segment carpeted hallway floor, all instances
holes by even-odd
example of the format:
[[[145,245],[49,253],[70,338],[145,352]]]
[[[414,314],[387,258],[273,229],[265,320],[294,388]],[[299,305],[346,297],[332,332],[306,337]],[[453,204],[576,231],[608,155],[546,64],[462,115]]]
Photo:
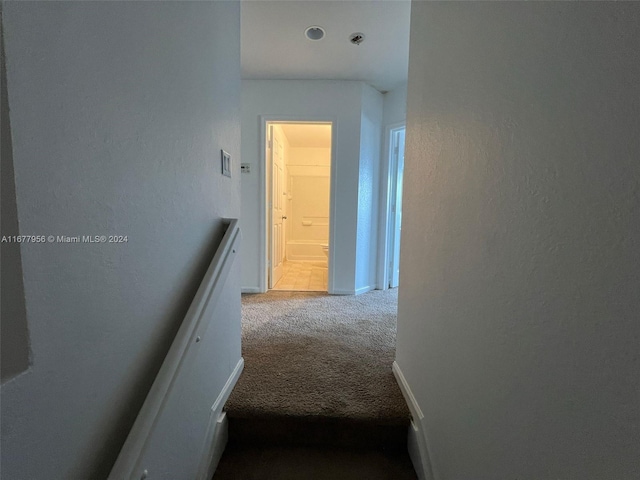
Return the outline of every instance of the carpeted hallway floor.
[[[377,290],[358,296],[332,296],[320,293],[294,292],[271,292],[264,294],[243,296],[242,305],[244,371],[227,403],[226,410],[243,415],[329,416],[333,418],[395,420],[409,418],[409,412],[390,367],[395,357],[397,288],[384,291]]]
[[[406,437],[410,414],[391,370],[395,352],[397,289],[384,291],[374,291],[357,296],[330,296],[325,293],[272,291],[266,294],[243,295],[242,303],[244,370],[225,407],[229,420],[229,446],[214,478],[290,478],[264,472],[287,471],[296,455],[335,465],[324,474],[310,461],[301,463],[314,478],[360,478],[376,464],[380,475],[367,478],[416,478],[406,452]]]

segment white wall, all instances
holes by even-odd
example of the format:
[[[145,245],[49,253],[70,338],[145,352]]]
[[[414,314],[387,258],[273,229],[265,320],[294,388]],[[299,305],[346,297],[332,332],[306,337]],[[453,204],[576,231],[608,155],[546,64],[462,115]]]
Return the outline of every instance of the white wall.
[[[390,164],[390,143],[391,128],[397,127],[406,122],[407,85],[405,84],[383,95],[382,145],[380,165],[379,221],[378,242],[377,289],[387,289],[389,284],[388,271],[388,261],[390,245],[388,239],[388,230],[390,226],[388,214],[391,202],[390,196],[391,188],[389,176]]]
[[[331,149],[314,147],[294,147],[289,149],[289,153],[287,157],[287,192],[288,196],[287,207],[287,259],[295,261],[327,261],[320,245],[329,243],[330,172]]]
[[[384,100],[383,125],[387,126],[399,123],[405,122],[406,118],[407,98],[407,85],[405,84],[384,94],[383,98]]]
[[[298,165],[319,166],[330,167],[331,157],[331,149],[327,147],[292,147],[287,161],[289,165]]]
[[[358,199],[362,82],[352,81],[265,80],[242,80],[242,137],[243,161],[252,165],[251,173],[242,175],[242,204],[241,227],[243,231],[242,288],[258,290],[260,286],[259,262],[260,238],[263,234],[260,225],[260,195],[259,172],[264,166],[259,163],[260,154],[259,137],[259,115],[299,120],[335,120],[336,183],[335,188],[337,209],[335,213],[334,224],[338,234],[331,241],[334,254],[334,262],[331,268],[334,279],[334,291],[338,293],[355,292],[356,233],[358,213]]]
[[[49,235],[128,235],[127,244],[34,244],[22,246],[25,301],[34,363],[28,372],[2,385],[2,478],[56,479],[105,478],[111,467],[222,235],[222,217],[240,216],[239,125],[240,79],[240,14],[238,2],[179,3],[119,2],[10,2],[2,5],[17,203],[21,233]],[[220,390],[240,356],[240,271],[236,263],[228,279],[226,301],[221,305],[223,321],[215,325],[211,336],[203,338],[203,350],[216,357],[201,390]],[[236,161],[231,179],[220,175],[220,148],[227,150]]]
[[[368,85],[362,83],[362,108],[360,138],[360,154],[358,192],[358,218],[356,258],[356,292],[360,293],[376,288],[378,231],[380,157],[383,110],[383,95]]]
[[[640,391],[638,387],[638,348],[640,337],[640,244],[638,181],[640,177],[640,50],[640,6],[636,3],[485,3],[413,2],[412,9],[404,210],[397,350],[397,360],[425,416],[424,422],[436,479],[637,479],[640,468]]]

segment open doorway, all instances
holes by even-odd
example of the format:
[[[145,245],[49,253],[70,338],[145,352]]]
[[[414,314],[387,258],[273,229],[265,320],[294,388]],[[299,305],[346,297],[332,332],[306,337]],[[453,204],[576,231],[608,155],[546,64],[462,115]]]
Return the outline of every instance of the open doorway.
[[[275,122],[267,121],[266,126],[265,158],[266,162],[266,201],[267,207],[268,288],[275,290],[306,291],[328,291],[329,269],[330,208],[332,145],[332,124],[328,122]]]

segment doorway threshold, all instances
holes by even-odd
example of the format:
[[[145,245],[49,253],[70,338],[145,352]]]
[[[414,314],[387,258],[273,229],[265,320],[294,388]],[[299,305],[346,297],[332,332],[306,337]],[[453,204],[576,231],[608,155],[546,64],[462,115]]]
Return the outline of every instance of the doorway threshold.
[[[326,292],[328,284],[328,265],[327,261],[285,261],[283,264],[283,274],[281,278],[272,290],[285,291],[317,291]]]

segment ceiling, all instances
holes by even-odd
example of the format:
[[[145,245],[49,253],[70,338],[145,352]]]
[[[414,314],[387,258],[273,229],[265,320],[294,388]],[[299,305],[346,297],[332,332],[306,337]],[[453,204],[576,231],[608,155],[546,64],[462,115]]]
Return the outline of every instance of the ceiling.
[[[406,82],[408,66],[410,7],[410,0],[284,0],[242,0],[242,45],[241,49],[242,73],[244,79],[321,79],[362,80],[382,92],[394,89]],[[307,27],[319,24],[326,32],[325,38],[318,41],[307,40],[304,33]],[[353,32],[363,32],[366,37],[362,45],[353,45],[348,39]]]
[[[331,147],[331,124],[312,124],[290,123],[285,123],[280,125],[289,143],[290,147],[323,148],[327,148]]]

